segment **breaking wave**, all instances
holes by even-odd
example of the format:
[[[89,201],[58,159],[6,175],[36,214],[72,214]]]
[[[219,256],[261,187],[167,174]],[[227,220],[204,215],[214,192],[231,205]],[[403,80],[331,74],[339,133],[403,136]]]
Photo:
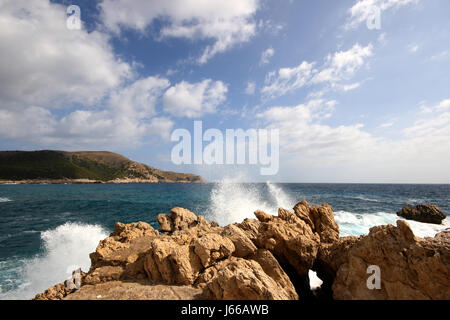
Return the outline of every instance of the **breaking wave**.
[[[11,199],[4,197],[0,197],[0,203],[3,202],[8,202],[13,201]]]
[[[300,198],[295,199],[284,191],[279,185],[268,182],[263,188],[261,185],[239,183],[237,179],[227,179],[216,185],[211,192],[210,207],[211,217],[221,225],[229,224],[243,221],[246,218],[254,218],[253,212],[256,210],[262,210],[273,215],[277,215],[278,208],[291,209]],[[336,221],[339,226],[341,236],[358,236],[370,233],[369,229],[375,226],[391,224],[395,225],[397,220],[405,220],[394,213],[387,212],[365,213],[356,213],[345,211],[334,211]],[[407,220],[416,236],[421,237],[433,237],[450,226],[448,217],[441,225],[430,224]],[[380,201],[377,199],[365,198],[361,200],[372,201]]]
[[[77,268],[81,267],[83,271],[87,271],[90,266],[90,262],[89,253],[93,252],[100,241],[108,236],[108,232],[98,225],[94,225],[74,223],[66,223],[55,228],[41,233],[41,239],[44,251],[42,255],[38,255],[31,259],[23,260],[18,272],[20,276],[21,282],[18,288],[4,293],[0,293],[0,299],[30,299],[36,294],[44,291],[51,286],[64,281],[71,276],[71,272]]]

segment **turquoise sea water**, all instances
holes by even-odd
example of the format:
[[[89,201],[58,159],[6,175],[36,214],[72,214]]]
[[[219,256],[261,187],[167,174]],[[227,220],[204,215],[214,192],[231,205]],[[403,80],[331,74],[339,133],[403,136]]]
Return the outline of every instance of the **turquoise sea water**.
[[[244,184],[223,182],[215,184],[149,184],[85,185],[0,185],[0,299],[27,299],[70,276],[70,272],[79,266],[88,271],[90,263],[88,254],[94,250],[99,241],[109,235],[116,221],[125,222],[146,221],[157,229],[156,217],[158,213],[168,213],[172,207],[181,206],[222,225],[239,221],[252,216],[257,208],[276,215],[277,207],[291,208],[299,201],[305,199],[312,204],[328,203],[333,206],[342,236],[366,234],[371,226],[393,223],[399,218],[394,213],[407,204],[429,203],[438,205],[446,214],[450,213],[450,185],[406,185],[332,184]],[[449,226],[447,218],[442,226],[413,222],[409,222],[417,236],[432,236]]]

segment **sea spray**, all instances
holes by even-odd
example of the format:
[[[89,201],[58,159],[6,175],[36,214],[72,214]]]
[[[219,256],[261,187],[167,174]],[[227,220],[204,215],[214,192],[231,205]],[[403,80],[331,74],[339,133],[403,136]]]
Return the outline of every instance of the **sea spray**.
[[[273,215],[277,215],[278,207],[284,207],[289,208],[293,206],[293,202],[283,190],[281,187],[271,183],[267,183],[266,185],[256,184],[240,183],[242,177],[230,179],[225,179],[215,185],[211,192],[210,203],[210,217],[221,225],[231,224],[232,223],[241,222],[246,218],[254,218],[254,210],[262,210]]]
[[[405,220],[410,226],[416,237],[433,237],[438,233],[449,227],[449,223],[448,218],[444,220],[442,225],[423,223],[405,219],[396,215],[395,213],[382,212],[372,213],[355,213],[343,211],[336,211],[334,214],[335,219],[340,229],[340,236],[359,236],[368,234],[370,229],[375,226],[386,225],[390,224],[395,225],[397,220]]]
[[[31,259],[24,260],[21,269],[22,281],[18,289],[10,291],[4,294],[0,294],[0,299],[30,299],[36,294],[44,291],[51,286],[62,282],[71,276],[71,272],[75,269],[81,267],[83,271],[88,271],[90,264],[89,253],[93,252],[100,241],[108,236],[108,232],[98,225],[94,225],[74,223],[66,223],[54,229],[42,232],[41,237],[44,253]]]

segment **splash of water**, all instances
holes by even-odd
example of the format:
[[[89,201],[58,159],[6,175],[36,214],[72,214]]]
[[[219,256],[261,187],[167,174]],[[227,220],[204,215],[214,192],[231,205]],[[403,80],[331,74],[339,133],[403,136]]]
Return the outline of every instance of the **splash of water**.
[[[109,235],[102,227],[95,225],[72,223],[66,223],[56,228],[41,233],[41,239],[43,243],[44,253],[28,260],[24,260],[20,271],[22,279],[22,282],[18,288],[0,295],[0,299],[30,299],[36,294],[44,291],[49,287],[58,283],[62,282],[71,276],[71,271],[80,267],[85,271],[89,270],[90,264],[89,253],[93,252],[100,241]]]
[[[245,218],[254,218],[253,212],[256,210],[262,210],[270,214],[276,215],[279,207],[287,208],[291,208],[293,202],[285,192],[278,186],[269,182],[265,185],[255,184],[248,184],[240,183],[241,178],[234,178],[232,179],[225,179],[216,185],[211,192],[210,203],[210,215],[212,219],[216,221],[221,225],[225,225],[238,222],[242,222]]]

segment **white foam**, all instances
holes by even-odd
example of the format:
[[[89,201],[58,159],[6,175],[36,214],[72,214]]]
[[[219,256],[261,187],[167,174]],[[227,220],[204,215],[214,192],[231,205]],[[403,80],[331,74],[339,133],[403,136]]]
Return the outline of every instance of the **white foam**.
[[[323,283],[323,282],[317,275],[315,271],[309,270],[308,277],[309,275],[310,286],[311,290],[313,290],[321,287]]]
[[[30,299],[36,294],[44,291],[49,287],[58,283],[62,282],[71,276],[71,271],[79,267],[84,271],[88,270],[90,266],[90,262],[89,253],[93,252],[100,241],[108,236],[108,232],[100,226],[96,225],[73,223],[66,223],[56,228],[41,233],[41,237],[44,249],[44,254],[25,261],[21,270],[23,282],[18,289],[0,295],[0,299]]]
[[[225,179],[220,183],[216,184],[211,192],[210,203],[210,208],[212,219],[216,221],[221,225],[225,225],[238,222],[242,222],[245,218],[254,218],[254,211],[261,210],[273,215],[277,215],[278,207],[285,207],[289,208],[293,206],[292,202],[283,190],[279,187],[271,183],[267,183],[269,194],[267,195],[262,194],[260,186],[256,185],[240,183],[236,181],[242,181],[241,177]]]
[[[8,202],[13,201],[11,199],[4,197],[0,197],[0,203],[3,202]]]
[[[371,213],[366,213],[362,214],[343,211],[337,211],[334,213],[335,219],[339,226],[341,236],[355,236],[364,235],[369,233],[369,229],[375,226],[391,224],[396,225],[396,220],[403,220],[407,221],[415,235],[419,237],[433,237],[438,233],[449,227],[449,223],[448,218],[440,225],[419,222],[408,220],[398,216],[394,213],[383,212]]]

